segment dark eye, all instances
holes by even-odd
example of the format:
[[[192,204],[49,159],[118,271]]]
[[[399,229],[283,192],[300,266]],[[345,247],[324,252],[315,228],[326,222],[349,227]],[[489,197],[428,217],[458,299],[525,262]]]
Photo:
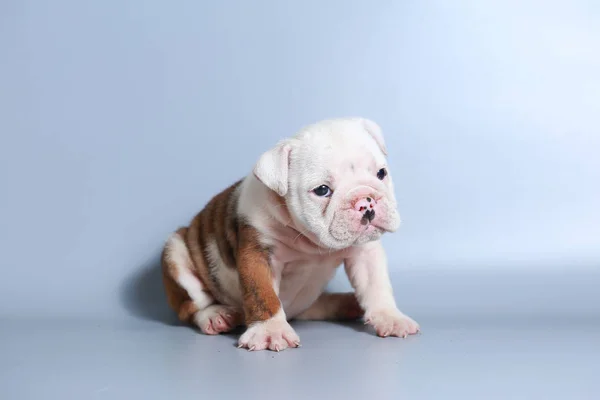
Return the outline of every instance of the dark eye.
[[[387,175],[387,171],[384,167],[377,172],[377,175],[378,179],[383,180]]]
[[[313,193],[318,196],[321,197],[327,197],[331,195],[332,193],[331,189],[327,186],[326,185],[322,185],[318,187],[314,189],[313,188]]]

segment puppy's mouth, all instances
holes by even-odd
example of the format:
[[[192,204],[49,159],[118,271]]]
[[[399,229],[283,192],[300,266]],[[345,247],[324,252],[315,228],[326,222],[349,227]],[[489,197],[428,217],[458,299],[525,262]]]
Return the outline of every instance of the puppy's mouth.
[[[383,233],[387,232],[387,230],[372,221],[369,220],[370,216],[363,216],[360,222],[358,229],[348,229],[345,233],[343,237],[339,237],[330,227],[329,232],[331,238],[336,242],[337,246],[341,248],[364,244],[370,241],[380,238]]]
[[[361,225],[370,225],[373,220],[375,217],[375,210],[371,209],[370,209],[366,211],[365,212],[361,220]]]
[[[376,211],[371,209],[366,211],[365,212],[360,221],[360,223],[365,229],[358,232],[359,235],[370,229],[373,230],[377,230],[381,232],[393,232],[380,223],[380,221],[375,219]]]
[[[370,223],[368,223],[364,225],[364,229],[359,232],[358,231],[357,239],[355,240],[360,240],[361,237],[367,235],[369,236],[373,234],[381,234],[387,231],[377,225]]]

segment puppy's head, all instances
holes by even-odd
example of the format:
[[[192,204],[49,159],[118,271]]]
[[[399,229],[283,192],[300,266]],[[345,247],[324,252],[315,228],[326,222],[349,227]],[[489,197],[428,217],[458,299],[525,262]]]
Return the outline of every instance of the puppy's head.
[[[386,162],[386,149],[380,127],[372,121],[360,118],[346,118],[322,121],[303,129],[295,136],[279,143],[272,149],[263,154],[254,169],[254,173],[258,179],[284,199],[294,224],[308,237],[319,245],[334,249],[341,249],[378,239],[385,231],[395,231],[400,223],[391,175]]]

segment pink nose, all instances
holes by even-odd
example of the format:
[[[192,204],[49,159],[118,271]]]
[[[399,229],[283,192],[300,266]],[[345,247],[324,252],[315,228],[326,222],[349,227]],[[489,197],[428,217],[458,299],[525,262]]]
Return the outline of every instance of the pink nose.
[[[354,207],[356,211],[363,212],[374,208],[376,202],[373,198],[369,197],[364,197],[366,198],[362,198],[355,202]]]

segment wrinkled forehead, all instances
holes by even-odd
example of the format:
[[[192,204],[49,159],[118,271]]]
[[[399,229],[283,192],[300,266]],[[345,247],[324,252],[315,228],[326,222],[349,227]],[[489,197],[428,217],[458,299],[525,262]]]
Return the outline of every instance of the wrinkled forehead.
[[[373,138],[366,131],[348,129],[340,131],[315,132],[301,138],[300,146],[297,150],[298,167],[306,172],[318,170],[322,172],[336,175],[351,172],[368,171],[372,173],[385,164],[385,156]]]

